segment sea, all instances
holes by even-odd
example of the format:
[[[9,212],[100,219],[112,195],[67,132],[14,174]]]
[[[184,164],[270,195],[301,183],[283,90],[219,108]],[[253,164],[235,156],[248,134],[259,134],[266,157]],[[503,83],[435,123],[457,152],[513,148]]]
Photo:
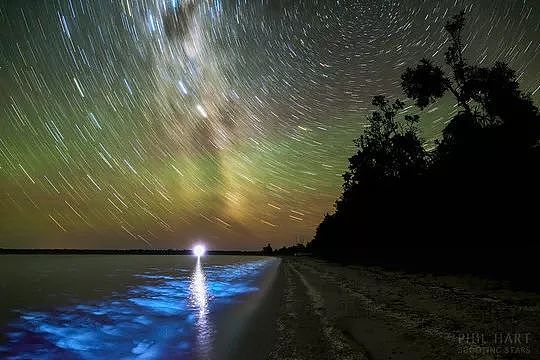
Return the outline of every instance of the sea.
[[[240,346],[249,335],[251,318],[265,300],[273,285],[280,259],[266,257],[213,255],[200,257],[175,255],[162,256],[150,255],[0,255],[0,358],[7,359],[230,359],[234,347]]]

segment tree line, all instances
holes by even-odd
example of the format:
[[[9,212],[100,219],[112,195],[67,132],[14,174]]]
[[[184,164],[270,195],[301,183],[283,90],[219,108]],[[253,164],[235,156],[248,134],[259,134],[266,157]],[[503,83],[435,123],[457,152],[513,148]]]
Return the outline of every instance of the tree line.
[[[401,100],[391,101],[383,96],[375,96],[372,103],[376,110],[368,117],[369,125],[356,141],[357,151],[349,160],[348,169],[343,176],[343,192],[335,204],[335,212],[325,215],[307,249],[316,255],[333,260],[441,266],[467,269],[482,266],[492,269],[507,269],[499,263],[513,256],[525,259],[528,255],[522,248],[533,246],[538,237],[539,176],[540,164],[540,115],[530,96],[520,90],[515,71],[501,61],[487,67],[469,63],[465,57],[463,39],[466,14],[462,12],[450,18],[445,27],[449,40],[443,67],[423,58],[415,67],[407,68],[401,76],[401,88],[420,110],[448,95],[455,101],[457,111],[447,124],[432,150],[427,150],[419,128],[419,115],[401,115],[405,105]]]

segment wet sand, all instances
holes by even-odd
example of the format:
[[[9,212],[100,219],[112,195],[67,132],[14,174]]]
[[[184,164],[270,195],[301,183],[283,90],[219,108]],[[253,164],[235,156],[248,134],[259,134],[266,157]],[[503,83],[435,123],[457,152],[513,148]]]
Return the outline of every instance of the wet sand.
[[[274,343],[265,357],[269,359],[510,359],[540,359],[539,337],[540,333],[540,294],[510,290],[504,282],[461,276],[436,276],[428,274],[412,274],[358,266],[343,266],[301,257],[283,259],[276,279],[273,297],[281,297],[272,335],[267,340]],[[267,327],[268,316],[258,325]],[[510,344],[506,334],[513,335]],[[516,333],[522,337],[517,342]]]
[[[263,360],[267,358],[277,340],[276,335],[275,320],[279,315],[281,308],[280,303],[285,290],[283,273],[281,269],[281,259],[275,257],[273,262],[266,268],[257,285],[259,290],[248,294],[237,300],[244,304],[227,313],[218,322],[225,325],[216,327],[222,330],[216,334],[216,340],[214,344],[214,350],[211,358],[218,360]]]

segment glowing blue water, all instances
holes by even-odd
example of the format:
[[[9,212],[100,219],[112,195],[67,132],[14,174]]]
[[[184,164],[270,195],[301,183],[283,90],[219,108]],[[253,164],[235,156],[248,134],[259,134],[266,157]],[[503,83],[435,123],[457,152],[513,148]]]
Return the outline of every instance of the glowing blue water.
[[[40,311],[19,310],[19,317],[0,330],[8,340],[0,345],[0,357],[10,359],[105,359],[208,358],[212,345],[213,337],[217,330],[213,320],[215,314],[226,307],[237,306],[246,300],[243,295],[258,291],[258,279],[273,260],[259,259],[255,261],[225,265],[205,265],[198,261],[192,269],[180,268],[173,274],[169,271],[162,273],[157,269],[134,275],[139,283],[121,293],[116,292],[101,300],[50,308]]]

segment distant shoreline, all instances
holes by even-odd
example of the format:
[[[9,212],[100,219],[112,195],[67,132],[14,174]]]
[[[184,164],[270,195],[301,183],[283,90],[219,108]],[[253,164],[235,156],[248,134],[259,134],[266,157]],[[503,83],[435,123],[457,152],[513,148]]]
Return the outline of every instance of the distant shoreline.
[[[141,255],[192,255],[192,251],[187,249],[8,249],[0,248],[0,255],[5,254],[36,254],[59,255]],[[260,251],[225,250],[210,250],[205,254],[210,255],[243,255],[247,256],[262,255]]]

